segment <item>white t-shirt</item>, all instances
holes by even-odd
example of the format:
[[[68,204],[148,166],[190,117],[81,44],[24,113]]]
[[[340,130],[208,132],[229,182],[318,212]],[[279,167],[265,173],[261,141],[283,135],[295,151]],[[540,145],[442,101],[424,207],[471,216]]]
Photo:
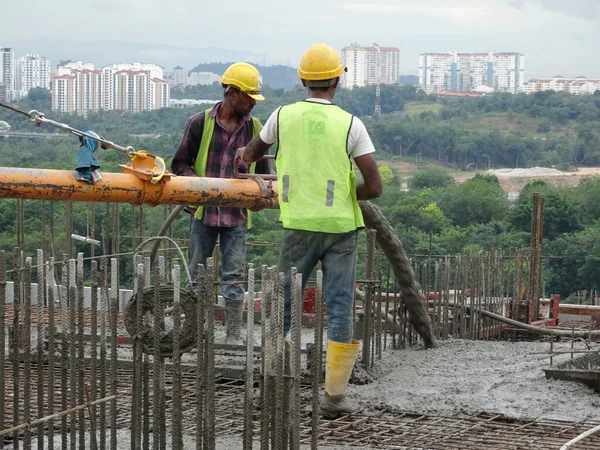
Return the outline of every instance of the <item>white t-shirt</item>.
[[[354,115],[348,137],[347,148],[348,154],[352,159],[367,154],[375,152],[375,149],[366,128],[361,120]],[[279,107],[270,116],[260,133],[261,140],[267,144],[273,144],[277,140],[278,132],[278,114],[281,107]],[[309,98],[307,101],[326,104],[332,104],[329,101],[317,98]]]

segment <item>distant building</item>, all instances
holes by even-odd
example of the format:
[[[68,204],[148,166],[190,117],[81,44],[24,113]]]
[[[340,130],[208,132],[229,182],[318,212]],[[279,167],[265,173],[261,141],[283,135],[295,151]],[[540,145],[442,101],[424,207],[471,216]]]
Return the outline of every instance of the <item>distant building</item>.
[[[377,84],[378,80],[380,84],[399,84],[399,69],[400,53],[398,48],[394,47],[381,47],[376,44],[369,47],[363,47],[355,43],[348,46],[344,47],[341,52],[342,63],[347,67],[347,71],[341,76],[341,83],[342,87],[347,88],[360,87]]]
[[[424,53],[420,55],[419,68],[419,85],[426,93],[445,92],[457,92],[482,91],[481,87],[485,86],[485,91],[504,92],[517,93],[523,91],[524,77],[524,55],[520,53],[498,52],[476,53],[462,53],[450,52],[448,53]]]
[[[157,109],[170,106],[170,90],[167,81],[163,79],[163,69],[159,65],[138,63],[128,64],[113,64],[101,69],[94,68],[93,64],[76,61],[57,68],[57,75],[52,80],[52,109],[67,112],[74,112],[86,116],[89,111],[108,110],[120,110],[134,112]]]
[[[186,85],[194,86],[197,85],[211,85],[216,82],[220,80],[221,76],[215,73],[209,72],[191,72],[188,77]]]
[[[0,47],[0,101],[10,102],[17,99],[17,95],[15,91],[15,77],[16,73],[15,62],[15,56],[13,50],[10,48],[4,48]]]
[[[581,76],[574,78],[567,78],[560,76],[556,76],[551,78],[541,78],[531,79],[524,83],[523,91],[529,94],[537,92],[546,91],[550,90],[560,92],[567,92],[574,95],[584,95],[593,94],[595,91],[600,90],[600,79],[591,79]]]
[[[31,88],[42,88],[50,90],[50,62],[44,57],[33,54],[29,54],[19,58],[16,64],[16,79],[15,88],[20,97],[25,97]]]
[[[170,106],[172,107],[181,108],[197,106],[202,105],[213,105],[219,102],[219,100],[207,100],[185,99],[170,99]]]

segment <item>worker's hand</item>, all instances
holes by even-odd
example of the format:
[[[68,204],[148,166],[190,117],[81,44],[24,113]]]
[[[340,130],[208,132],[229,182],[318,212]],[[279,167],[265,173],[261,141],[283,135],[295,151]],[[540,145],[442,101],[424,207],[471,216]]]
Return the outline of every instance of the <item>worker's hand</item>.
[[[250,163],[246,162],[246,160],[244,158],[244,154],[246,147],[242,147],[237,149],[237,155],[240,161],[244,162],[246,164],[250,165]]]
[[[261,197],[257,200],[256,204],[249,208],[248,209],[253,212],[257,212],[262,210],[263,209],[271,207],[273,202],[272,199],[268,198]]]

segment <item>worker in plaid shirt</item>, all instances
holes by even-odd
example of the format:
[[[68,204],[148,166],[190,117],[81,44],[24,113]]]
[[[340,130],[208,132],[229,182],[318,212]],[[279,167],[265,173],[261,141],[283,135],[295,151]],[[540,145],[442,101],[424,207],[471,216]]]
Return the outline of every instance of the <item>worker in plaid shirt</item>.
[[[247,63],[235,63],[226,70],[220,80],[224,89],[224,99],[209,110],[195,114],[189,119],[182,139],[171,165],[171,171],[178,176],[196,176],[218,178],[233,178],[234,160],[238,148],[243,147],[263,129],[261,123],[250,114],[257,101],[265,100],[261,93],[262,79],[257,69]],[[245,252],[247,230],[251,227],[251,213],[242,208],[201,206],[196,208],[186,208],[191,214],[189,252],[193,289],[197,291],[197,266],[204,263],[212,254],[218,238],[221,250],[219,270],[220,280],[229,282],[243,280],[243,260]],[[244,289],[240,284],[223,284],[221,288],[226,310],[226,343],[234,345],[242,344],[240,332],[243,311]],[[271,174],[268,160],[260,160],[251,166],[239,161],[238,172],[245,173]]]

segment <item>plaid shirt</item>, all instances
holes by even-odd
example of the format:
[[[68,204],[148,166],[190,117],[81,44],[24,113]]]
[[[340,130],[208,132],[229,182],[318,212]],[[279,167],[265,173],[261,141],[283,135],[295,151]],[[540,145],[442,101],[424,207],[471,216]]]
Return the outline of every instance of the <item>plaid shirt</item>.
[[[252,139],[253,131],[253,123],[250,115],[244,116],[233,133],[230,137],[222,125],[218,115],[222,102],[218,102],[209,113],[215,120],[215,126],[209,148],[205,176],[215,178],[233,178],[233,162],[238,148],[243,147]],[[175,174],[181,176],[196,176],[193,166],[199,150],[202,137],[204,122],[204,111],[192,116],[188,122],[181,142],[171,164],[171,171]],[[202,221],[206,226],[221,227],[236,227],[246,222],[246,210],[241,208],[218,207],[206,206],[204,210]],[[271,172],[268,160],[261,160],[256,163],[256,173],[270,174]],[[238,172],[247,174],[250,166],[240,161],[238,167]]]

